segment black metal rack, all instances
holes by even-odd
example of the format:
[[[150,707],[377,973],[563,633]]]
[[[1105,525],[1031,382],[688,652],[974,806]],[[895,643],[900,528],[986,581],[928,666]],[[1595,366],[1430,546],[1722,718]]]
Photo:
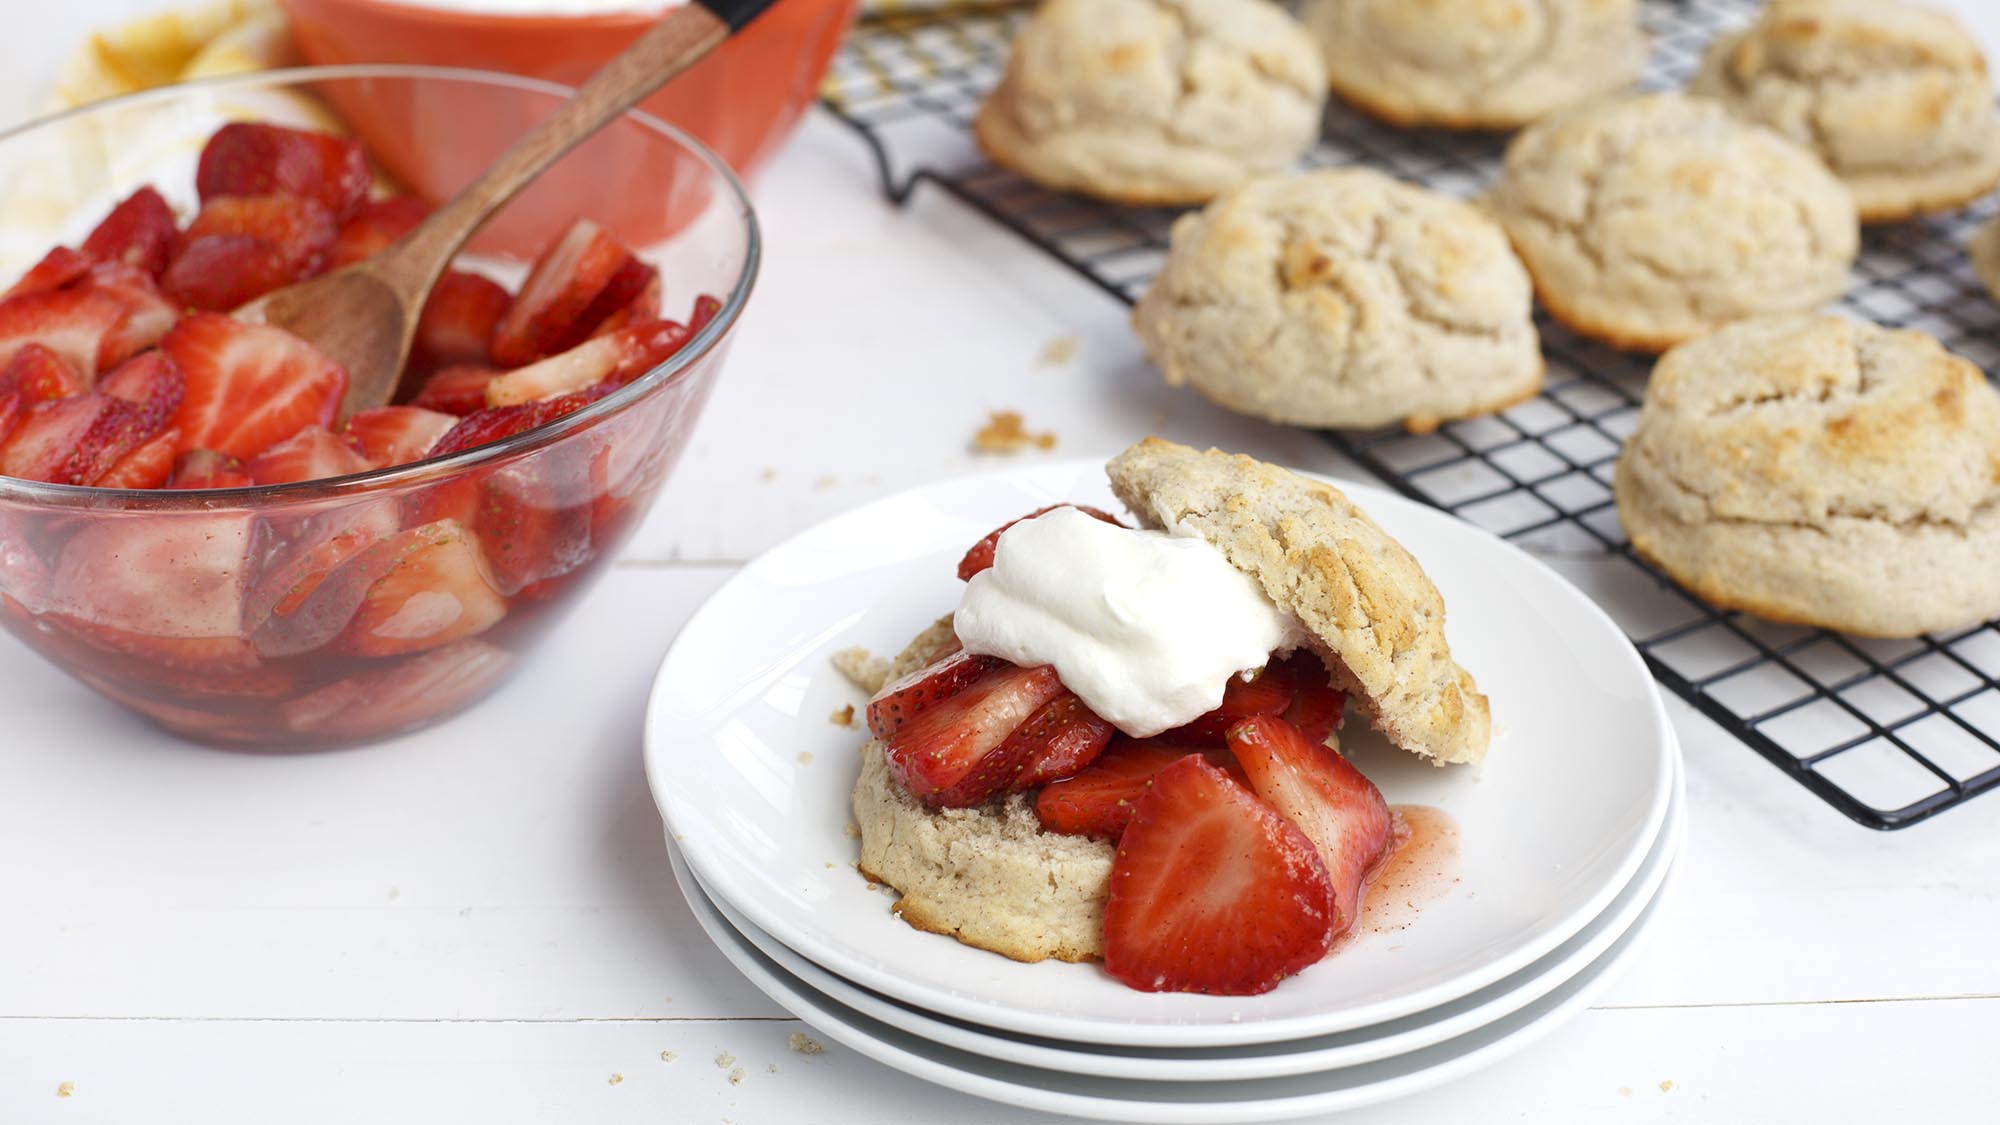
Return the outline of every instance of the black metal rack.
[[[1536,550],[1609,559],[1597,598],[1631,637],[1659,680],[1789,775],[1860,824],[1883,830],[1906,827],[2000,785],[2000,630],[1993,625],[1910,641],[1879,641],[1775,624],[1706,607],[1636,557],[1625,539],[1608,489],[1613,463],[1636,418],[1650,361],[1588,341],[1543,318],[1539,325],[1550,373],[1542,394],[1499,415],[1448,424],[1432,434],[1328,432],[1328,440],[1402,492]],[[895,16],[863,23],[835,64],[824,102],[872,146],[887,193],[900,203],[925,182],[960,198],[1129,305],[1143,290],[1163,261],[1173,210],[1124,208],[1046,191],[979,158],[966,129],[1004,65],[1012,34],[1026,13],[1015,7],[960,7],[947,14]],[[1889,326],[1922,329],[1990,372],[2000,358],[2000,310],[1972,275],[1963,247],[1968,234],[1994,210],[1991,199],[1959,215],[1868,230],[1843,311]],[[1386,128],[1334,102],[1309,165],[1364,163],[1458,196],[1475,194],[1497,167],[1505,137]],[[1755,0],[1650,0],[1645,14],[1655,42],[1646,86],[1681,86],[1715,31],[1747,21]]]

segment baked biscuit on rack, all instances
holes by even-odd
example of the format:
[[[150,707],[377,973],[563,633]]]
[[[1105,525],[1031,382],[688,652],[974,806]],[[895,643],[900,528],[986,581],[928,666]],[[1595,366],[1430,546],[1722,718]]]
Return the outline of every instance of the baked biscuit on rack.
[[[1280,422],[1321,427],[1375,427],[1397,423],[1422,433],[1447,420],[1500,410],[1537,393],[1545,370],[1532,317],[1532,286],[1498,225],[1471,205],[1367,169],[1347,168],[1263,179],[1236,188],[1175,223],[1166,266],[1135,309],[1134,327],[1170,385],[1189,384],[1226,408]]]
[[[1765,127],[1735,119],[1719,102],[1669,93],[1621,98],[1564,112],[1525,129],[1508,146],[1500,175],[1483,200],[1505,228],[1551,314],[1575,330],[1623,348],[1656,352],[1751,316],[1812,310],[1842,294],[1859,247],[1858,219],[1849,193],[1812,152]]]
[[[1874,636],[1903,637],[1969,626],[2000,614],[2000,394],[1973,364],[1944,350],[1933,337],[1822,315],[1806,315],[1747,321],[1667,353],[1652,373],[1639,421],[1617,465],[1614,488],[1618,511],[1634,547],[1706,602],[1772,619]]]
[[[1625,88],[1639,77],[1647,55],[1647,38],[1639,22],[1639,0],[1311,0],[1302,17],[1322,48],[1333,92],[1372,115],[1398,125],[1475,129],[1513,129],[1589,98]]]
[[[1742,117],[1771,127],[1814,149],[1851,190],[1863,222],[1897,221],[1922,213],[1956,209],[2000,183],[2000,109],[1996,109],[1990,76],[1980,46],[1948,12],[1888,0],[1773,0],[1750,28],[1718,37],[1711,45],[1690,91],[1719,99]]]
[[[1046,0],[1016,37],[1004,77],[984,102],[974,124],[975,136],[990,159],[1044,186],[1133,205],[1194,205],[1245,179],[1290,167],[1317,138],[1326,81],[1318,50],[1300,24],[1269,0]]]

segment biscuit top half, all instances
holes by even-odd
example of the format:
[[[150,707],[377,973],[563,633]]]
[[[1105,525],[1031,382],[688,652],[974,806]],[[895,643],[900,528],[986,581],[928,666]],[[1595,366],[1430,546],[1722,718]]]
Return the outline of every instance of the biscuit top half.
[[[1895,331],[1830,315],[1804,315],[1746,322],[1676,348],[1661,359],[1653,374],[1628,455],[1659,497],[1684,517],[1814,525],[1835,517],[1964,526],[1982,509],[2000,501],[2000,396],[1973,364],[1952,354],[1926,333]]]
[[[1150,437],[1115,457],[1107,467],[1113,490],[1141,522],[1155,528],[1195,532],[1221,551],[1233,565],[1252,576],[1279,608],[1291,614],[1312,634],[1337,681],[1393,743],[1441,764],[1477,762],[1485,755],[1490,735],[1489,705],[1470,675],[1453,661],[1445,635],[1445,607],[1441,596],[1414,558],[1334,487],[1243,456],[1194,449]]]

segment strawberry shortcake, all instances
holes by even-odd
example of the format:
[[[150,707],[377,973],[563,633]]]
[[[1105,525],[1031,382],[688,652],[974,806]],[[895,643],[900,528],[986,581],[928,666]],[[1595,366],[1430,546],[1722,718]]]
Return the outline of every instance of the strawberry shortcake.
[[[927,630],[892,664],[866,710],[871,733],[852,798],[861,838],[860,871],[900,892],[894,911],[908,924],[1019,960],[1101,960],[1111,976],[1138,990],[1254,994],[1315,963],[1356,923],[1368,879],[1394,848],[1397,825],[1379,790],[1338,752],[1337,733],[1347,702],[1396,745],[1440,764],[1479,762],[1490,738],[1487,701],[1446,645],[1443,600],[1413,557],[1333,487],[1251,459],[1146,439],[1109,463],[1111,486],[1138,526],[1093,509],[1066,504],[1027,515],[976,544],[958,569],[967,586],[956,612]]]

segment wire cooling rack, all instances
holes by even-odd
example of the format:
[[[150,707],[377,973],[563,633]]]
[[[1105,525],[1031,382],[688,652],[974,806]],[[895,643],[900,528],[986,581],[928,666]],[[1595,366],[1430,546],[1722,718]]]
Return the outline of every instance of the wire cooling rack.
[[[1615,457],[1635,421],[1650,361],[1606,348],[1543,318],[1539,326],[1550,372],[1542,395],[1498,415],[1447,424],[1435,433],[1328,432],[1329,441],[1403,492],[1535,550],[1612,559],[1612,577],[1594,592],[1631,637],[1660,681],[1827,802],[1864,826],[1903,828],[2000,785],[2000,632],[1994,625],[1909,641],[1878,641],[1774,624],[1706,607],[1636,557],[1619,524],[1609,487]],[[921,184],[931,183],[1003,224],[1121,301],[1135,301],[1162,264],[1173,210],[1124,208],[1047,191],[983,161],[966,139],[970,120],[1003,68],[1012,34],[1027,14],[1018,8],[963,8],[948,16],[887,18],[862,24],[839,59],[826,88],[826,105],[868,140],[889,196],[900,202]],[[1844,311],[1889,326],[1921,329],[1990,372],[2000,356],[2000,312],[1970,273],[1963,246],[1970,229],[1991,212],[1991,201],[1958,216],[1869,230]],[[1475,194],[1496,169],[1506,138],[1388,128],[1335,102],[1308,165],[1366,164],[1458,196]],[[1645,85],[1663,89],[1682,85],[1715,31],[1748,21],[1754,0],[1651,0],[1645,11],[1655,44]]]

